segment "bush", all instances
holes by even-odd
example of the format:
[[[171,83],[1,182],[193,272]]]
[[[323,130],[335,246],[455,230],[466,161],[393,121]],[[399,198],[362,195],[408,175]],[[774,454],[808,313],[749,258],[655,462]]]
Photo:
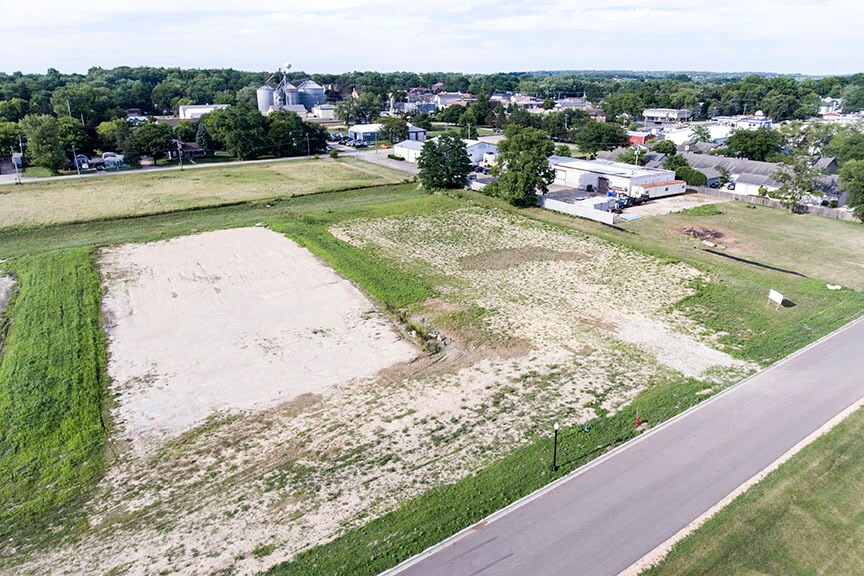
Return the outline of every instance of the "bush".
[[[839,204],[838,201],[839,200],[833,199],[829,202],[831,208],[837,208]]]
[[[406,159],[405,158],[396,154],[390,153],[387,156],[388,158],[399,161],[403,161]]]
[[[329,152],[329,156],[334,159],[339,157],[339,151],[335,149],[333,149]]]

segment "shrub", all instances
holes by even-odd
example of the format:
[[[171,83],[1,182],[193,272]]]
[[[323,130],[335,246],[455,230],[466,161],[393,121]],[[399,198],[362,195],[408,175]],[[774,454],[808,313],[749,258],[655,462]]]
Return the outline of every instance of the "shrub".
[[[837,208],[839,204],[838,201],[839,200],[833,199],[829,202],[831,208]]]
[[[333,149],[329,152],[329,156],[334,159],[339,157],[339,151],[335,149]]]
[[[387,156],[388,158],[399,161],[403,161],[406,159],[405,158],[396,154],[390,153]]]

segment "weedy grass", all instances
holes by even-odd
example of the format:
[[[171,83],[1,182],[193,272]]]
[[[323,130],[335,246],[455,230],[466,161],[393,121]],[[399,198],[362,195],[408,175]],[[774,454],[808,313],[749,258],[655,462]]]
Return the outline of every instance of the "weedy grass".
[[[75,178],[26,183],[20,186],[0,186],[0,229],[34,226],[159,213],[260,199],[287,197],[397,183],[405,180],[405,173],[351,158],[310,160],[286,160],[244,165],[212,166],[182,171],[162,171],[104,175],[79,179]]]
[[[103,415],[106,355],[99,310],[100,293],[99,280],[88,249],[77,249],[26,257],[7,263],[5,268],[17,278],[18,290],[5,312],[6,326],[0,363],[0,449],[0,502],[0,539],[5,540],[14,535],[40,532],[55,521],[58,511],[82,499],[92,482],[103,470],[102,450],[107,428]]]
[[[588,424],[587,432],[583,425],[563,429],[559,434],[558,473],[551,473],[552,442],[550,437],[537,437],[530,443],[458,482],[435,488],[407,502],[395,510],[328,543],[300,553],[293,561],[276,565],[266,573],[272,576],[319,574],[354,576],[378,574],[539,488],[639,434],[635,426],[636,417],[655,425],[704,400],[703,391],[709,386],[698,380],[667,376],[656,380],[630,404],[613,415],[598,418]]]

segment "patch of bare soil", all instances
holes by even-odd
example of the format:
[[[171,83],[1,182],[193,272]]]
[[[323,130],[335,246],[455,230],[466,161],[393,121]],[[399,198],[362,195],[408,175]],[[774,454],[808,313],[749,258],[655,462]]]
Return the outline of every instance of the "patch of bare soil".
[[[461,258],[460,263],[465,270],[502,270],[529,262],[567,261],[576,260],[585,257],[577,252],[563,252],[537,247],[530,247],[492,250]]]
[[[14,279],[10,276],[0,273],[0,314],[2,314],[12,295],[15,284]]]

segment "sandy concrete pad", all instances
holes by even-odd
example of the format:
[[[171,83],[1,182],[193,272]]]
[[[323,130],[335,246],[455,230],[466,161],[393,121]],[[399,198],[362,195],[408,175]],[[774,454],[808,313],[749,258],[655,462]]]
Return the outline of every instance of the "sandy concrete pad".
[[[283,236],[261,227],[212,232],[149,244],[132,244],[103,250],[101,268],[106,290],[103,302],[109,337],[109,373],[119,400],[115,417],[137,449],[192,427],[216,411],[262,409],[310,392],[317,393],[335,384],[371,376],[396,363],[413,359],[418,353],[374,307],[362,293],[303,248]]]
[[[687,194],[654,199],[647,203],[642,205],[627,208],[624,213],[637,215],[644,217],[662,215],[687,209],[703,205],[729,202],[729,200],[714,197],[703,194]]]

